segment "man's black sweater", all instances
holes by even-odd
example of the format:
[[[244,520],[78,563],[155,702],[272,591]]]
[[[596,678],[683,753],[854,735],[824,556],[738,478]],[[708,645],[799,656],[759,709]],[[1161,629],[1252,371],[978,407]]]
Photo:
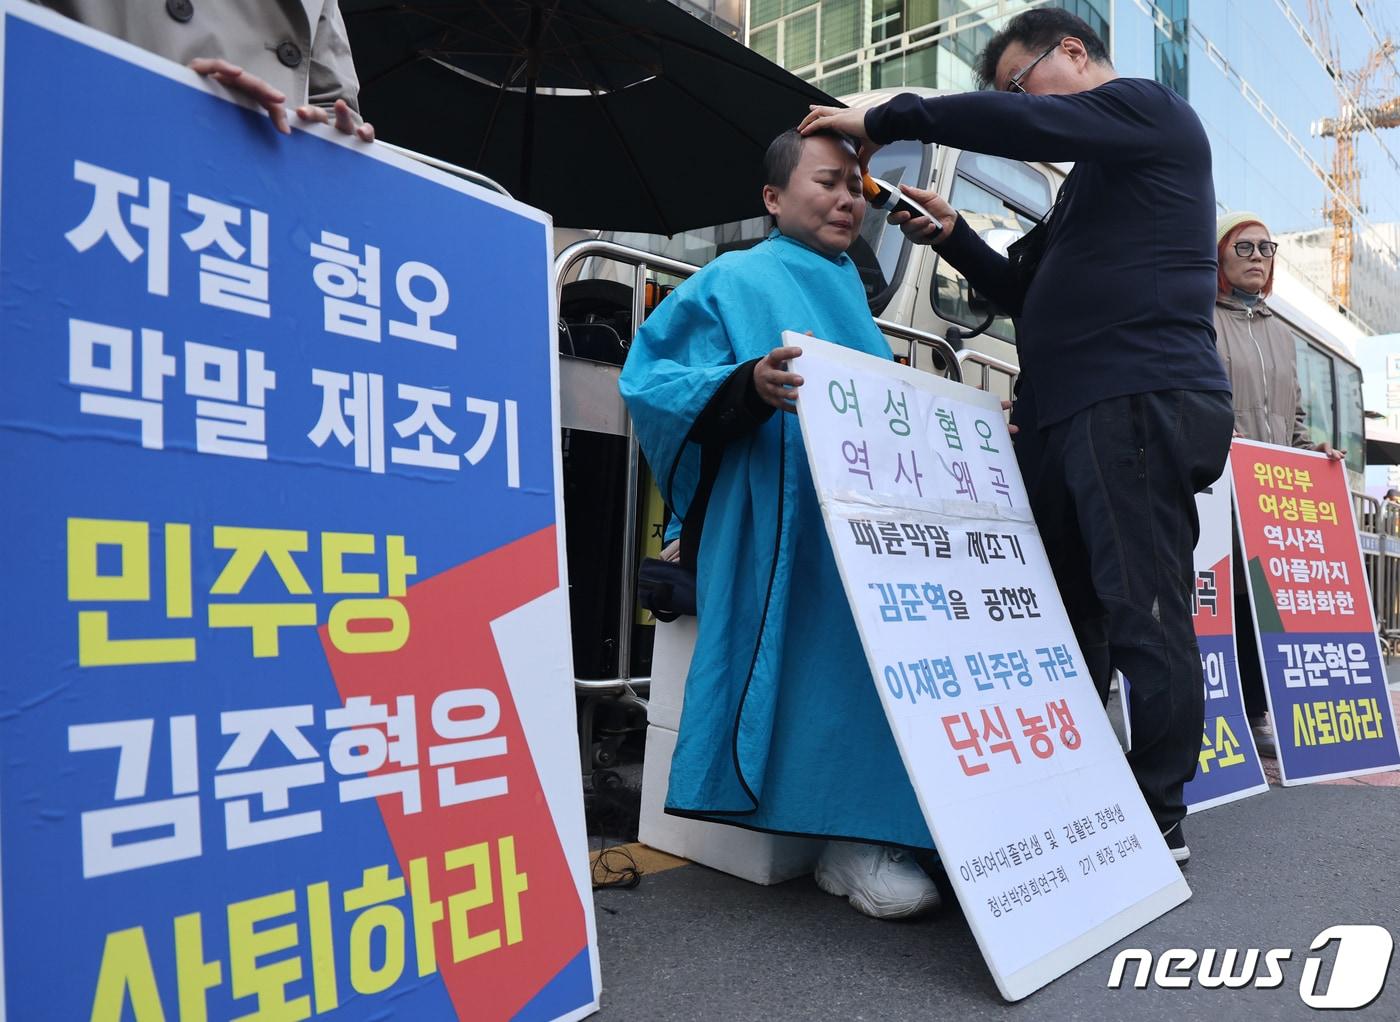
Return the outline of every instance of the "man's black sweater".
[[[962,218],[938,250],[976,288],[1016,321],[1023,379],[1034,391],[1038,427],[1048,427],[1099,401],[1125,395],[1172,389],[1231,390],[1214,343],[1213,311],[1216,282],[1215,207],[1209,143],[1197,116],[1179,96],[1154,81],[1120,77],[1085,93],[1039,96],[987,91],[925,100],[907,93],[867,112],[866,130],[873,142],[914,139],[1020,160],[1075,163],[1056,208],[1043,258],[1028,287],[1021,287],[1007,260],[984,243]]]

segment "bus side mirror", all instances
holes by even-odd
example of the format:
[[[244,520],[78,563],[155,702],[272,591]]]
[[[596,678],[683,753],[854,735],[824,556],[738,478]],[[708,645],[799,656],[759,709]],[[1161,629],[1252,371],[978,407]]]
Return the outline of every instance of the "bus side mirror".
[[[969,309],[980,322],[974,329],[967,330],[951,325],[946,329],[945,338],[954,351],[962,351],[964,342],[985,332],[992,324],[998,312],[991,302],[979,294],[969,285],[967,289],[966,298]]]
[[[992,303],[969,285],[967,295],[967,302],[970,310],[979,320],[995,313]]]

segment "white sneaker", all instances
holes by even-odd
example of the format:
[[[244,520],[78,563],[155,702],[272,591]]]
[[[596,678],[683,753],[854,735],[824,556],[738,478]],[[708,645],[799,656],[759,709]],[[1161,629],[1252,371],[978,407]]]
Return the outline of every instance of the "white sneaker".
[[[815,880],[820,888],[830,894],[848,897],[849,903],[859,911],[874,918],[887,919],[907,918],[935,910],[942,902],[933,882],[904,850],[884,846],[842,841],[828,841],[815,867]]]
[[[1263,715],[1249,720],[1250,726],[1258,753],[1262,758],[1277,759],[1277,751],[1276,738],[1272,723],[1268,715]]]
[[[1181,824],[1178,822],[1162,834],[1175,862],[1179,865],[1183,865],[1190,860],[1191,854],[1189,847],[1186,842]]]

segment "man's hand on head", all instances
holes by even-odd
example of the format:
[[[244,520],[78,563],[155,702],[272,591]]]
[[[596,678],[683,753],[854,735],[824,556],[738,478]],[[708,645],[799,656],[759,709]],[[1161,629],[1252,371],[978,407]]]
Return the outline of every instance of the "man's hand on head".
[[[336,129],[345,134],[352,134],[366,142],[372,142],[375,137],[373,126],[367,122],[359,121],[345,100],[339,98],[334,105],[334,122]],[[321,107],[306,105],[297,108],[297,115],[301,121],[311,123],[332,123],[331,113]]]
[[[938,222],[941,233],[929,217],[912,217],[910,213],[900,212],[891,213],[886,220],[889,224],[899,226],[904,234],[915,243],[936,245],[950,236],[957,219],[957,213],[945,200],[934,191],[915,188],[900,184],[901,191],[931,214]]]
[[[865,129],[865,119],[869,106],[842,108],[812,105],[809,113],[798,126],[798,130],[805,136],[822,130],[839,132],[857,140],[859,144],[858,160],[862,173],[868,169],[869,160],[881,146],[871,141]]]

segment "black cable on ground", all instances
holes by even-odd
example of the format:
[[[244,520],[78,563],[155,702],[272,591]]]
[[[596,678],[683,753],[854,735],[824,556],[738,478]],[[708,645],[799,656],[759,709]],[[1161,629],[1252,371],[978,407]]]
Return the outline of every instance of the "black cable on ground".
[[[596,771],[590,780],[592,788],[592,815],[599,841],[601,850],[591,864],[592,889],[634,889],[640,884],[643,873],[632,853],[623,845],[608,846],[609,818],[619,815],[622,809],[612,791],[596,782],[604,779],[606,771]]]
[[[639,885],[643,874],[631,852],[624,846],[614,846],[603,849],[593,861],[591,867],[592,889],[633,889]]]

